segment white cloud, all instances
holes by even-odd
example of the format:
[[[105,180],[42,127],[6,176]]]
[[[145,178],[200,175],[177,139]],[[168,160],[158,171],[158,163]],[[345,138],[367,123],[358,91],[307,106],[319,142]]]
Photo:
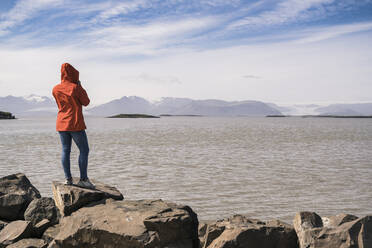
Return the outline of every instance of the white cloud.
[[[115,17],[122,14],[126,14],[149,6],[149,1],[143,0],[135,0],[137,1],[121,2],[115,4],[111,3],[110,2],[110,6],[106,8],[95,17],[92,22],[103,22],[110,18]]]
[[[322,16],[326,15],[323,5],[332,3],[335,0],[286,0],[279,3],[274,10],[269,10],[262,13],[258,15],[248,16],[233,23],[229,25],[229,29],[237,28],[245,26],[265,26],[282,24],[299,20],[313,18],[317,16]]]
[[[372,22],[363,22],[365,23],[360,23],[350,24],[331,26],[320,28],[308,28],[297,34],[302,37],[295,40],[294,42],[297,43],[307,43],[316,42],[336,37],[353,33],[365,31],[372,30]]]
[[[53,45],[47,42],[35,48],[25,49],[26,45],[33,42],[37,33],[28,33],[11,37],[0,46],[0,55],[1,95],[26,95],[32,93],[43,95],[50,95],[51,88],[59,81],[60,65],[68,61],[80,70],[82,82],[90,94],[93,104],[101,103],[127,95],[137,95],[152,99],[167,96],[199,98],[219,98],[229,100],[243,100],[247,99],[279,102],[346,101],[371,99],[368,93],[372,90],[370,81],[372,53],[370,48],[371,38],[370,33],[360,33],[372,29],[372,23],[368,22],[334,26],[305,28],[301,30],[293,30],[274,36],[272,34],[233,41],[243,45],[217,49],[209,46],[209,41],[214,41],[216,35],[231,17],[203,15],[197,17],[189,15],[157,18],[143,22],[122,23],[115,17],[144,8],[152,8],[143,0],[128,2],[108,2],[84,5],[74,8],[60,5],[62,1],[37,1],[35,6],[29,5],[30,1],[22,0],[1,19],[0,28],[4,32],[34,17],[38,11],[51,6],[58,7],[62,16],[68,16],[65,12],[86,13],[96,22],[103,25],[96,25],[88,18],[77,18],[76,22],[70,23],[72,29],[81,21],[81,27],[87,27],[77,34],[70,45]],[[237,27],[243,25],[273,25],[290,22],[315,15],[323,15],[322,5],[331,2],[324,0],[296,1],[287,0],[282,2],[274,9],[237,23]],[[38,27],[38,35],[48,34],[48,27]],[[223,4],[222,1],[214,2],[205,0],[203,4]],[[262,8],[260,0],[254,7]],[[193,47],[195,43],[203,45]],[[224,30],[228,36],[232,34]],[[231,4],[238,3],[232,0]]]
[[[216,98],[231,100],[259,100],[275,102],[339,102],[365,100],[372,100],[370,96],[372,72],[370,62],[372,58],[372,52],[369,48],[371,39],[366,33],[339,39],[329,39],[314,43],[295,43],[290,42],[274,43],[265,43],[202,51],[195,51],[173,48],[166,54],[145,60],[129,61],[107,60],[101,58],[117,56],[120,51],[107,49],[68,47],[56,47],[32,49],[0,50],[2,57],[0,61],[1,95],[26,95],[32,93],[49,96],[53,86],[59,82],[60,66],[63,62],[70,62],[80,71],[81,79],[91,98],[94,105],[127,95],[137,95],[151,99],[167,96],[197,98],[195,99]],[[245,78],[241,75],[260,76],[259,80]]]
[[[21,24],[25,21],[33,17],[38,11],[51,7],[55,7],[63,4],[64,0],[19,0],[16,4],[11,10],[0,16],[0,35],[5,34],[9,28],[11,28],[17,25]]]
[[[204,30],[218,24],[218,20],[212,17],[204,17],[202,18],[193,18],[178,20],[171,20],[164,22],[154,22],[143,25],[119,25],[101,28],[99,28],[90,32],[86,35],[86,40],[93,40],[94,46],[103,47],[114,48],[125,54],[134,54],[151,55],[158,54],[168,49],[167,47],[185,42],[187,38]]]

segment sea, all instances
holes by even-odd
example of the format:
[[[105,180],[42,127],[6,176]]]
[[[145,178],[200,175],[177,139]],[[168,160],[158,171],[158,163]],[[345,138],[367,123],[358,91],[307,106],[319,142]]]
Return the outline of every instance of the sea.
[[[198,215],[199,220],[213,220],[225,218],[237,214],[243,214],[256,219],[265,220],[278,219],[290,223],[297,211],[313,211],[323,216],[345,213],[361,216],[372,214],[372,119],[312,118],[292,117],[288,118],[242,117],[183,117],[177,116],[152,119],[114,119],[95,117],[86,117],[87,131],[90,148],[88,174],[90,178],[117,187],[123,194],[126,199],[161,199],[190,206]],[[43,196],[52,197],[51,181],[64,181],[63,171],[60,160],[61,154],[61,145],[58,133],[55,130],[55,117],[34,117],[0,121],[0,177],[19,172],[25,173],[33,185],[38,188]],[[78,163],[78,148],[73,144],[71,156],[71,164],[73,176],[79,176]]]

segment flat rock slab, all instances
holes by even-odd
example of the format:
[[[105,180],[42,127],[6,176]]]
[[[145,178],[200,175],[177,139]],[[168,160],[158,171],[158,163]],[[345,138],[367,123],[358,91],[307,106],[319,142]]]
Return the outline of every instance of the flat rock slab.
[[[26,238],[30,238],[33,232],[32,226],[30,222],[28,221],[24,221],[18,220],[20,221],[15,221],[10,223],[1,230],[0,235],[0,248],[6,247],[6,246],[14,243],[22,239]]]
[[[44,235],[50,236],[49,233],[55,238],[49,247],[61,247],[65,248],[74,247],[82,247],[111,248],[115,247],[128,248],[135,248],[139,247],[146,248],[164,247],[173,248],[199,248],[198,233],[198,222],[196,214],[188,207],[158,200],[126,201],[116,201],[109,199],[98,204],[85,207],[78,210],[67,217],[62,218],[60,223],[52,228],[48,229]],[[55,231],[60,231],[56,236]]]
[[[91,203],[110,198],[117,200],[123,200],[124,198],[120,191],[114,187],[92,180],[96,187],[96,189],[88,189],[79,187],[75,185],[65,185],[59,182],[52,182],[53,195],[54,201],[62,216],[67,216],[78,209]],[[74,184],[78,183],[78,178],[73,178]]]
[[[297,237],[294,228],[290,225],[280,221],[276,220],[265,222],[259,220],[251,219],[242,215],[236,215],[230,218],[207,224],[200,226],[199,230],[201,235],[202,247],[215,248],[293,248],[297,248]]]
[[[0,178],[0,219],[12,221],[15,220],[19,220],[23,219],[24,212],[29,204],[33,199],[41,197],[39,191],[33,186],[25,175],[21,173],[14,174],[4,177]]]
[[[44,240],[40,239],[23,239],[11,245],[7,246],[7,248],[46,248],[48,245]]]

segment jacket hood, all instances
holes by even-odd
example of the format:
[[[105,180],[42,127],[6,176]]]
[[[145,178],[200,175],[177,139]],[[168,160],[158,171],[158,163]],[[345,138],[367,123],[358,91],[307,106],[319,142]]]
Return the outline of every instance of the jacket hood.
[[[68,63],[63,63],[61,69],[61,80],[62,82],[69,81],[67,82],[77,83],[79,80],[79,71],[74,68],[73,66]]]

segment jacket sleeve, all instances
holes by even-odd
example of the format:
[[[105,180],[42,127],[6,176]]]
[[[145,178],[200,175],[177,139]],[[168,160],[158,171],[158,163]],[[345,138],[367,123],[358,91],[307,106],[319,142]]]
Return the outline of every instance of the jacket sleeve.
[[[84,106],[88,106],[90,102],[90,100],[86,92],[83,87],[79,84],[78,86],[77,84],[77,97],[80,103]]]

